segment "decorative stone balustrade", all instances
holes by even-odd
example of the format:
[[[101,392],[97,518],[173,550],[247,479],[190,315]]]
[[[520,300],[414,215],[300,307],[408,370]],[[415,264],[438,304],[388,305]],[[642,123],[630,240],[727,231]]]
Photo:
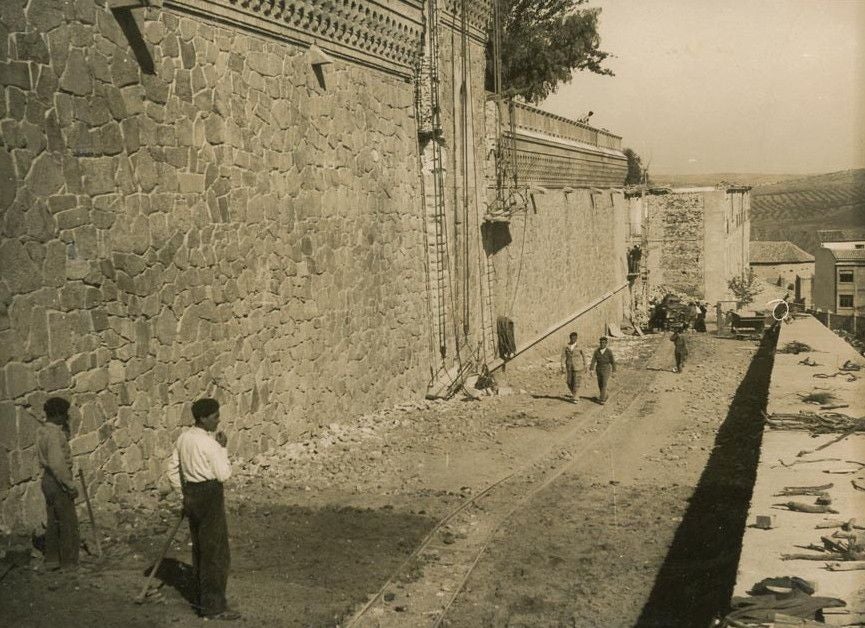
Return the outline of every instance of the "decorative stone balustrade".
[[[621,137],[613,134],[567,118],[546,112],[523,103],[514,103],[515,113],[515,124],[517,131],[523,130],[542,134],[553,138],[571,140],[609,149],[621,150]]]
[[[330,54],[380,68],[405,77],[410,77],[421,53],[423,0],[165,0],[166,7],[215,19],[271,36],[302,44],[316,43]]]

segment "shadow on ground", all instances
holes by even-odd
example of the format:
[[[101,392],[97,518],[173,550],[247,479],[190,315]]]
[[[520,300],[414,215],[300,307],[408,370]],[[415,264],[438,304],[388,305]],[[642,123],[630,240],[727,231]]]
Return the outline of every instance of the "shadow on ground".
[[[402,511],[386,506],[382,508],[328,507],[317,509],[296,505],[258,503],[251,505],[242,505],[229,516],[232,541],[232,582],[229,586],[241,610],[255,609],[255,619],[262,625],[292,625],[293,620],[305,626],[335,625],[381,586],[422,541],[436,522],[432,517]],[[420,564],[407,577],[413,579],[420,575]]]
[[[714,616],[725,611],[733,591],[743,535],[755,478],[762,438],[763,422],[761,410],[765,410],[777,339],[777,329],[770,329],[765,335],[732,401],[728,414],[717,435],[714,448],[671,545],[648,600],[636,625],[640,628],[676,626],[709,626]]]
[[[162,560],[155,574],[155,578],[159,580],[164,584],[173,588],[188,602],[192,604],[197,603],[197,595],[193,569],[192,565],[186,563],[169,557]],[[143,573],[145,577],[149,574],[154,565],[150,565]]]

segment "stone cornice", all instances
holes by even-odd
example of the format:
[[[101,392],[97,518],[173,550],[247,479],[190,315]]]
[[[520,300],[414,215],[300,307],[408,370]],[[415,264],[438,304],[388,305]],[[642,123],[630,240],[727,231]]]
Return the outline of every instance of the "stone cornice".
[[[492,0],[438,0],[443,24],[456,30],[460,30],[462,19],[463,2],[465,2],[466,20],[470,38],[479,44],[486,45],[488,28],[492,13]]]
[[[405,78],[412,77],[421,52],[423,25],[423,0],[164,0],[164,7],[191,13],[269,36],[304,45],[315,43],[330,55],[381,69]]]

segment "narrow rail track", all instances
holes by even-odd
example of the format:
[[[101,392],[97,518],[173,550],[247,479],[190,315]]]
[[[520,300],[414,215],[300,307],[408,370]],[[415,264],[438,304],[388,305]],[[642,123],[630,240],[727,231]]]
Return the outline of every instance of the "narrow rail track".
[[[643,376],[630,378],[621,385],[608,405],[591,408],[588,412],[575,416],[573,426],[552,445],[518,469],[488,485],[483,491],[467,499],[440,519],[413,552],[391,575],[372,597],[343,624],[343,628],[426,625],[436,628],[446,620],[447,614],[464,589],[475,568],[495,539],[496,535],[511,516],[578,463],[582,455],[596,447],[611,430],[620,426],[630,409],[657,375],[649,370],[642,370]],[[402,612],[394,613],[389,609],[394,600],[386,600],[386,595],[398,582],[407,582],[412,609],[402,608]],[[414,582],[408,573],[425,554],[430,559],[425,566],[422,579]],[[459,525],[465,533],[443,537],[442,531]],[[651,365],[658,357],[658,346],[646,362]],[[569,454],[565,460],[561,456],[563,451]],[[481,516],[468,510],[473,507]]]

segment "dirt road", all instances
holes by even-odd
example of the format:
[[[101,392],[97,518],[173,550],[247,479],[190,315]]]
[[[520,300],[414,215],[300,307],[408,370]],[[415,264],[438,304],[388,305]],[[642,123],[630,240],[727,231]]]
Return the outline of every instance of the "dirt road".
[[[692,626],[724,604],[735,563],[759,440],[759,407],[770,360],[753,360],[755,343],[691,335],[691,360],[682,374],[672,373],[672,345],[658,336],[613,344],[622,365],[613,383],[611,402],[601,407],[589,399],[597,390],[586,380],[579,404],[565,402],[557,356],[531,355],[512,365],[500,380],[513,394],[476,401],[423,402],[320,427],[314,434],[239,468],[228,493],[233,558],[229,597],[249,625],[298,626],[370,625],[535,626]],[[150,626],[202,624],[183,598],[190,560],[187,537],[182,533],[160,575],[166,583],[155,600],[139,607],[131,603],[172,519],[169,501],[153,501],[145,507],[99,512],[108,525],[106,558],[76,576],[47,575],[29,565],[13,569],[0,584],[0,614],[15,626],[102,625]]]

